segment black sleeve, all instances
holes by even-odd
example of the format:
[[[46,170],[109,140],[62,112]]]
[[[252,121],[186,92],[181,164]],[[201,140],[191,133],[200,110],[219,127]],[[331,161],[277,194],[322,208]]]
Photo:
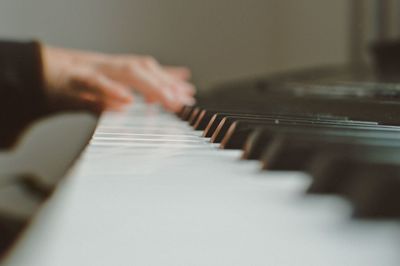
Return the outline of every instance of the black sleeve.
[[[13,144],[18,135],[24,127],[44,113],[45,103],[42,68],[41,53],[40,44],[36,42],[20,42],[0,41],[0,148],[8,147]]]

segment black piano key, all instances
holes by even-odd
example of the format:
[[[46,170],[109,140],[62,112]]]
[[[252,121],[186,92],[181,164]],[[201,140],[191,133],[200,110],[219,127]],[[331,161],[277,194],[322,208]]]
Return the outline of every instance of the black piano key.
[[[258,128],[253,131],[247,138],[243,147],[242,159],[249,160],[258,160],[262,155],[267,146],[270,145],[274,138],[276,133],[276,131],[270,130],[266,130],[262,128]]]
[[[197,106],[188,106],[185,110],[181,118],[182,120],[187,121],[188,121],[191,115],[196,107]]]
[[[193,126],[194,129],[197,130],[206,130],[206,129],[214,115],[215,115],[221,112],[221,110],[217,110],[217,111],[213,109],[211,110],[203,109],[199,114],[196,121]]]
[[[260,160],[263,162],[263,169],[278,170],[291,170],[306,171],[309,162],[321,152],[326,150],[339,151],[339,149],[362,149],[393,148],[398,147],[400,150],[400,139],[398,133],[394,134],[365,134],[361,133],[349,132],[354,134],[338,135],[333,135],[334,131],[317,130],[307,133],[299,132],[283,133],[277,136],[276,140],[270,141],[270,145],[274,147],[273,150],[266,146]],[[275,141],[280,144],[274,144]],[[343,133],[339,131],[338,133]]]
[[[176,114],[180,119],[181,117],[185,111],[185,110],[187,107],[185,104]]]
[[[307,167],[310,162],[317,153],[328,146],[327,143],[320,143],[312,141],[305,142],[301,141],[301,143],[295,143],[295,147],[290,146],[294,142],[289,139],[288,140],[288,136],[282,135],[276,135],[271,141],[268,147],[265,148],[260,158],[263,170],[274,170],[297,171],[304,171]]]
[[[278,113],[267,110],[258,109],[256,110],[239,110],[236,112],[231,111],[229,112],[219,112],[207,111],[204,117],[210,120],[206,120],[202,123],[209,121],[207,125],[204,130],[203,137],[211,138],[220,123],[224,117],[238,117],[247,118],[262,119],[262,117],[267,117],[271,119],[281,119],[285,118],[298,119],[310,119],[318,121],[348,121],[347,117],[340,117],[324,115],[314,115],[306,113],[287,114],[283,113]],[[358,123],[367,124],[376,124],[376,122],[371,122],[365,121]]]
[[[301,118],[285,116],[267,115],[259,116],[252,116],[254,117],[246,116],[226,116],[222,118],[216,127],[215,126],[218,120],[214,120],[215,125],[209,130],[215,129],[211,137],[211,143],[220,143],[223,139],[228,131],[229,127],[236,121],[247,122],[252,123],[256,125],[259,123],[260,125],[265,124],[278,124],[284,122],[290,121],[294,123],[299,122],[299,123],[306,122],[310,122],[314,120],[307,120],[307,118],[299,117]],[[325,120],[315,120],[316,123],[322,122]]]
[[[269,115],[255,115],[251,116],[243,115],[228,115],[230,116],[225,116],[219,123],[211,137],[210,141],[213,143],[220,143],[223,139],[227,132],[230,126],[236,121],[253,121],[258,122],[256,121],[262,122],[266,120],[270,122],[273,118],[274,120],[282,117],[283,116],[277,117],[279,116]]]
[[[258,122],[262,123],[265,121],[278,121],[279,118],[284,118],[281,116],[268,115],[250,116],[245,116],[241,115],[233,116],[235,115],[231,115],[229,116],[225,116],[219,123],[211,137],[210,141],[213,143],[218,143],[222,142],[223,139],[228,131],[229,127],[235,122],[238,121],[253,122],[257,123]],[[295,119],[297,118],[292,118]]]
[[[197,130],[206,130],[211,120],[214,116],[215,115],[221,112],[221,110],[215,111],[217,110],[211,109],[213,110],[203,109],[199,114],[197,118],[197,120],[193,126],[194,129]]]
[[[222,114],[217,113],[212,116],[206,128],[203,133],[203,137],[210,138],[215,131],[221,121],[225,116],[226,115]]]
[[[356,172],[347,188],[346,196],[350,200],[354,207],[353,215],[356,217],[365,218],[400,218],[400,168],[400,164],[384,164],[371,162],[365,165]]]
[[[266,148],[261,156],[260,160],[262,163],[262,169],[267,170],[304,170],[312,158],[322,149],[326,148],[327,143],[321,143],[310,141],[306,142],[302,141],[299,143],[295,143],[294,147],[290,146],[294,142],[287,138],[287,136],[280,135],[275,137],[271,142],[270,146]]]
[[[312,182],[310,186],[307,190],[307,193],[314,194],[333,194],[338,192],[341,187],[345,187],[352,175],[356,165],[345,159],[339,156],[331,155],[321,155],[321,158],[315,158],[310,167],[308,171],[312,177]]]
[[[242,149],[248,137],[254,129],[254,127],[252,127],[238,121],[235,121],[229,128],[220,145],[220,148],[225,149]]]
[[[195,131],[196,130],[204,130],[207,126],[213,114],[211,112],[204,109],[199,113],[199,115],[193,127]]]
[[[251,116],[243,115],[230,115],[223,118],[218,125],[211,137],[211,143],[220,143],[224,137],[228,130],[231,125],[236,121],[247,121],[258,122],[269,121],[274,120],[276,124],[281,122],[292,121],[294,124],[297,120],[300,123],[308,123],[325,124],[323,123],[332,124],[344,124],[348,125],[350,124],[355,126],[357,125],[364,126],[376,126],[376,122],[360,121],[356,121],[344,120],[340,118],[328,118],[314,117],[294,115],[284,115],[267,114],[263,115],[255,115]]]
[[[400,152],[396,149],[386,157],[376,158],[361,155],[361,158],[352,159],[339,156],[333,157],[329,160],[318,160],[314,166],[314,177],[313,182],[308,191],[309,193],[330,194],[335,193],[344,196],[351,202],[354,207],[354,216],[365,218],[400,218],[400,206],[398,203],[400,199],[400,161],[395,155],[399,156]]]
[[[240,120],[236,121],[230,126],[221,143],[220,147],[223,149],[242,149],[248,138],[252,132],[258,128],[266,127],[270,128],[274,128],[285,127],[289,124],[293,124],[291,125],[294,126],[300,121],[290,121],[287,123],[281,124],[276,120],[273,119],[269,120],[265,120],[256,122],[252,121],[244,121]],[[303,124],[299,124],[298,126],[305,125]]]
[[[257,115],[250,113],[246,114],[241,112],[236,113],[230,112],[217,112],[219,113],[215,113],[211,118],[208,124],[203,133],[203,137],[211,138],[219,126],[221,122],[224,118],[229,116],[231,117],[235,116],[236,117],[257,117]]]
[[[193,128],[196,130],[205,130],[213,117],[215,115],[222,112],[228,114],[232,114],[226,110],[220,109],[222,110],[208,109],[202,109],[199,114],[197,118],[195,124],[194,122]],[[240,113],[243,111],[238,111],[236,112]]]
[[[359,137],[360,133],[359,130],[347,129],[329,129],[321,127],[319,128],[306,126],[290,127],[286,126],[281,128],[263,126],[256,129],[248,138],[244,146],[243,159],[254,160],[260,160],[264,152],[278,134],[290,134],[291,143],[294,143],[293,147],[293,151],[287,151],[290,152],[295,152],[302,147],[311,148],[308,143],[299,147],[295,144],[301,144],[301,142],[308,141],[312,138],[311,140],[320,142],[333,141],[335,137]],[[303,157],[307,150],[301,150],[301,154]],[[290,149],[293,145],[291,144],[286,148]],[[305,138],[299,140],[297,139],[302,136]],[[356,132],[358,136],[355,136]]]
[[[397,145],[381,147],[378,146],[374,147],[363,146],[349,147],[339,147],[335,150],[327,151],[321,153],[313,159],[308,170],[313,179],[307,193],[330,194],[334,193],[344,195],[348,194],[348,190],[347,186],[349,181],[356,176],[367,166],[372,163],[398,164],[400,161],[400,150],[398,142]]]
[[[186,106],[186,105],[184,106],[183,107],[178,114],[178,117],[183,120],[183,119],[187,114],[188,110],[189,112],[190,106]]]
[[[349,129],[389,131],[398,130],[398,128],[393,126],[362,125],[354,124],[344,121],[332,122],[321,121],[323,122],[315,121],[291,120],[281,119],[277,120],[271,119],[272,120],[267,119],[258,122],[252,121],[236,121],[232,124],[224,138],[221,143],[221,148],[228,149],[241,149],[250,133],[256,128],[265,126],[272,127],[272,126],[277,127],[304,127],[340,129]]]
[[[199,107],[195,107],[193,111],[188,120],[189,125],[193,126],[197,119],[197,118],[199,115],[201,111],[201,108]]]

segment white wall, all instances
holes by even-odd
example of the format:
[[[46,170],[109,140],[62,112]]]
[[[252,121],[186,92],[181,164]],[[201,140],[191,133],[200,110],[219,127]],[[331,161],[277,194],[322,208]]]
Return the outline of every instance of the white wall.
[[[206,87],[215,82],[235,77],[325,63],[345,62],[347,50],[347,0],[337,0],[192,0],[0,0],[0,37],[24,38],[35,37],[53,44],[111,52],[133,52],[153,54],[164,63],[189,65],[194,70],[195,80],[200,87]]]

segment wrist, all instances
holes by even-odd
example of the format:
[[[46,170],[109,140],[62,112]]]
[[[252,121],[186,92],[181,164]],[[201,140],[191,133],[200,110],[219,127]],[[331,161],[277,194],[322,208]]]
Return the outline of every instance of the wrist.
[[[56,78],[53,77],[58,75],[55,73],[57,72],[57,68],[55,68],[54,63],[54,57],[57,57],[57,54],[55,50],[51,47],[44,44],[42,44],[41,47],[42,64],[43,70],[43,77],[45,88],[48,89],[54,87]]]

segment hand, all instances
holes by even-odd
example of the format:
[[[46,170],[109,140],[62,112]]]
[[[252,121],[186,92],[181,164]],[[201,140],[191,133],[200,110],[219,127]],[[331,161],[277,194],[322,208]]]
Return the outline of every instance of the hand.
[[[146,56],[128,55],[111,55],[89,52],[85,52],[51,47],[43,45],[42,49],[44,77],[47,93],[50,99],[54,98],[59,99],[64,97],[73,100],[77,104],[99,105],[101,109],[105,108],[118,110],[133,100],[131,89],[141,93],[148,103],[160,103],[168,110],[176,112],[184,105],[190,105],[194,104],[195,87],[188,82],[190,75],[190,70],[184,67],[168,67],[160,65],[154,58]]]

